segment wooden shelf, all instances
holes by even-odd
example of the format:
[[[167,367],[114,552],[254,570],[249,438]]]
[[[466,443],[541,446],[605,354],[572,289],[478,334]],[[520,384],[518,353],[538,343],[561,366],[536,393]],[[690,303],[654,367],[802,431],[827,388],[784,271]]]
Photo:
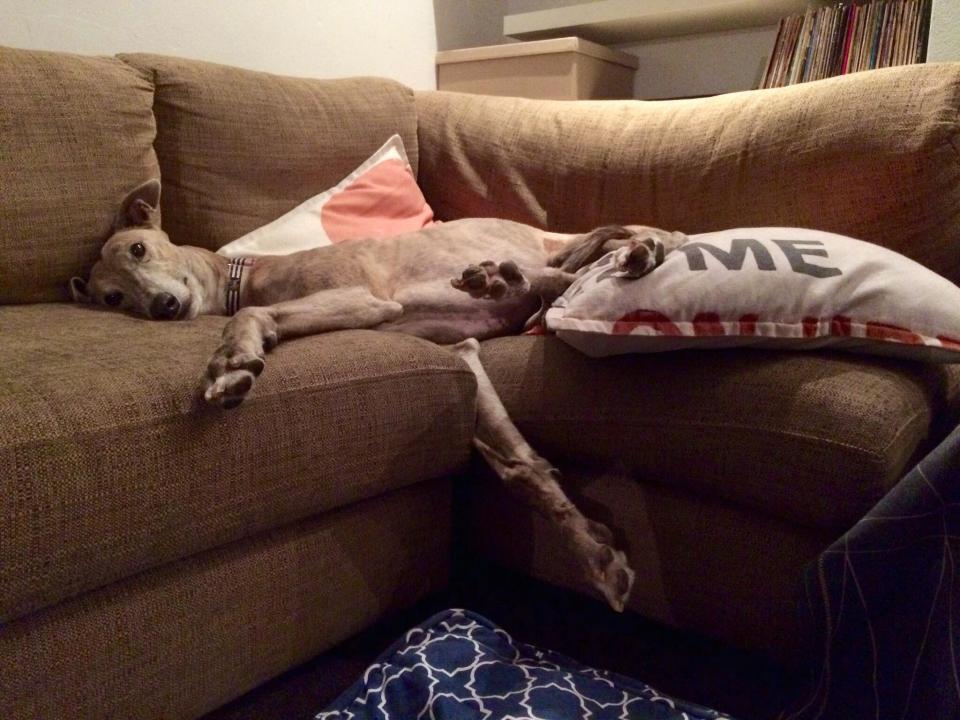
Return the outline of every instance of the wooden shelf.
[[[603,44],[616,44],[654,38],[774,25],[783,17],[804,12],[809,7],[827,4],[818,0],[601,0],[581,4],[540,11],[506,15],[503,24],[505,35],[526,40],[547,38],[562,35],[574,35]]]

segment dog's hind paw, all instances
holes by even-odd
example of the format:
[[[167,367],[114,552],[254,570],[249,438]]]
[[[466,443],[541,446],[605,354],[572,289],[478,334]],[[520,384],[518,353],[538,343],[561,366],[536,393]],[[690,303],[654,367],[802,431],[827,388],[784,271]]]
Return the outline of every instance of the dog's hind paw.
[[[613,546],[614,538],[613,533],[605,525],[585,518],[581,523],[575,525],[573,541],[579,557],[585,568],[587,577],[590,583],[607,601],[612,608],[619,612],[623,611],[632,589],[635,578],[635,573],[629,564],[626,554]]]
[[[647,274],[663,263],[665,255],[665,248],[663,242],[657,237],[645,237],[615,251],[614,262],[620,277],[629,278],[638,278]]]
[[[624,610],[635,580],[635,573],[630,566],[625,553],[615,549],[608,545],[604,545],[596,557],[590,561],[590,579],[593,586],[600,592],[615,611],[620,612]]]
[[[524,295],[530,291],[530,283],[518,266],[512,261],[506,261],[498,264],[491,261],[486,261],[476,265],[470,265],[463,272],[460,278],[451,279],[451,284],[454,288],[466,292],[475,298],[499,300],[507,296]]]

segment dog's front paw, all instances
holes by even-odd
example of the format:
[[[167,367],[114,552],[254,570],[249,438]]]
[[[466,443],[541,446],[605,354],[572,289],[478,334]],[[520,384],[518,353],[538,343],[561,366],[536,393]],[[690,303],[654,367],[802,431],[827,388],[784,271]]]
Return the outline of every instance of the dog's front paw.
[[[232,409],[241,404],[253,386],[255,376],[247,370],[234,370],[225,373],[210,381],[204,392],[204,398],[209,404],[216,405],[224,409]]]
[[[227,409],[234,408],[240,404],[253,387],[254,380],[263,370],[265,365],[262,353],[244,350],[232,345],[224,344],[219,347],[208,363],[205,379],[204,398],[208,403]]]
[[[451,284],[454,288],[466,292],[475,298],[499,300],[509,295],[514,296],[526,294],[530,289],[530,283],[514,261],[506,261],[498,264],[491,261],[486,261],[476,265],[470,265],[463,272],[460,278],[451,279]]]

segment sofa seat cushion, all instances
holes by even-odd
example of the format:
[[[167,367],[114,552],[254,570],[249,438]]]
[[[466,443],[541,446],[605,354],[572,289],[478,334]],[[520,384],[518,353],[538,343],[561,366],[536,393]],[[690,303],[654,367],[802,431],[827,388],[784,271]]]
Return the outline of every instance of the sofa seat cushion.
[[[0,468],[0,623],[138,571],[423,480],[444,476],[465,465],[472,433],[475,378],[458,358],[431,343],[407,336],[366,331],[341,332],[290,341],[275,349],[248,400],[229,413],[208,407],[198,400],[199,380],[209,354],[217,347],[224,318],[204,317],[184,323],[157,323],[86,307],[50,304],[0,307]]]
[[[915,456],[929,447],[942,427],[955,420],[960,409],[960,368],[826,352],[795,353],[757,350],[691,351],[594,359],[581,354],[553,337],[523,336],[483,342],[481,359],[514,421],[535,448],[563,469],[565,461],[596,472],[629,473],[640,481],[667,484],[756,509],[791,522],[829,529],[845,529],[863,514],[902,476]]]
[[[0,626],[0,717],[10,720],[99,718],[142,719],[197,718],[348,638],[378,620],[446,587],[450,563],[450,481],[439,480],[417,484],[155,568]],[[259,717],[280,718],[276,709]],[[363,667],[357,659],[353,673]]]
[[[326,80],[286,77],[194,60],[145,54],[131,54],[118,57],[151,76],[156,86],[154,109],[158,130],[155,145],[165,187],[161,200],[164,228],[178,244],[198,245],[214,250],[279,217],[315,195],[337,184],[395,134],[401,136],[414,176],[418,170],[417,121],[412,91],[396,82],[375,77]]]
[[[14,49],[0,47],[0,304],[67,300],[67,281],[97,259],[119,203],[129,189],[160,173],[153,145],[156,128],[152,110],[153,86],[149,77],[116,59]]]

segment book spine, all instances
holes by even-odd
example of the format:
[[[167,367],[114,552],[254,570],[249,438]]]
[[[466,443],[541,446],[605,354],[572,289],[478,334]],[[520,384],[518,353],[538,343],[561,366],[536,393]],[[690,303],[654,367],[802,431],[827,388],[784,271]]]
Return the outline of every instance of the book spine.
[[[841,69],[841,74],[846,74],[850,72],[853,41],[857,24],[857,18],[860,7],[853,3],[849,8],[847,19],[847,35],[844,48]]]
[[[857,15],[857,21],[853,40],[852,53],[850,64],[850,73],[859,72],[862,52],[864,30],[869,10],[868,6],[860,6]]]
[[[821,32],[822,17],[819,12],[815,12],[812,21],[810,37],[806,47],[803,71],[801,75],[801,82],[806,82],[813,79],[813,75],[816,53],[820,30]]]
[[[921,4],[920,0],[910,0],[909,26],[904,50],[905,54],[904,63],[907,64],[916,62],[916,38],[919,31],[921,20]]]
[[[888,54],[890,41],[893,9],[893,3],[888,3],[884,8],[881,14],[880,33],[879,32],[876,67],[886,67],[888,63]]]
[[[881,1],[876,9],[873,25],[871,29],[870,40],[868,69],[876,69],[877,65],[879,51],[880,39],[882,31],[883,15],[885,11],[886,3]]]
[[[792,71],[789,84],[795,84],[801,81],[810,40],[813,23],[813,10],[808,10],[805,16],[797,46],[792,67]]]
[[[920,30],[919,34],[920,38],[918,43],[919,49],[915,56],[914,62],[921,63],[926,61],[928,51],[929,35],[929,30],[932,5],[931,0],[923,0],[920,16]]]
[[[900,65],[904,64],[903,59],[904,55],[903,50],[907,29],[908,11],[908,2],[905,0],[898,0],[897,17],[895,23],[895,40],[890,65]]]
[[[847,47],[847,40],[851,15],[851,6],[847,6],[839,5],[838,10],[839,16],[837,30],[834,43],[834,50],[829,71],[830,76],[834,76],[843,74],[844,61]]]
[[[795,16],[787,19],[784,41],[782,46],[773,81],[773,87],[783,87],[786,83],[786,76],[789,66],[789,62],[796,39],[797,18]]]
[[[762,88],[768,88],[772,87],[771,82],[778,57],[784,37],[787,20],[785,17],[779,23],[777,36],[774,45],[767,62],[760,86]]]

